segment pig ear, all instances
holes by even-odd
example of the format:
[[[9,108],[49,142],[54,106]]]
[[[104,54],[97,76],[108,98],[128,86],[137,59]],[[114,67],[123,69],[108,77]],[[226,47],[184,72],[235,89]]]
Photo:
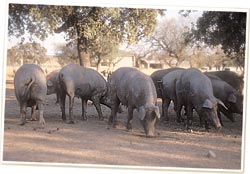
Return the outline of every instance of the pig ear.
[[[52,84],[51,80],[48,80],[47,82],[47,86],[51,87],[52,85],[53,87],[53,82]]]
[[[208,99],[206,99],[203,104],[202,107],[205,108],[212,109],[213,105],[212,102]]]
[[[217,104],[221,105],[222,106],[227,110],[228,110],[228,109],[220,99],[217,99]]]
[[[232,92],[228,97],[228,101],[232,103],[236,103],[236,97]]]
[[[138,116],[140,120],[144,120],[146,113],[145,109],[142,105],[140,108],[139,106],[138,115]]]
[[[157,118],[160,119],[160,114],[159,107],[157,106],[154,107],[154,111],[155,113]]]

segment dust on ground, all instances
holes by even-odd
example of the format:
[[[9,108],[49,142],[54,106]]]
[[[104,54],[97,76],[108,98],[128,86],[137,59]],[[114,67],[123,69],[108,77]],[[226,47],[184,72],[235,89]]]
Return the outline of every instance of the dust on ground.
[[[19,110],[19,106],[14,94],[13,85],[13,80],[7,80],[6,85],[5,115],[4,128],[4,136],[3,161],[34,162],[81,164],[122,165],[131,166],[165,167],[192,168],[198,168],[235,169],[241,169],[242,126],[242,116],[236,114],[236,122],[232,123],[223,116],[224,129],[218,131],[213,128],[208,133],[198,126],[199,120],[196,115],[194,122],[194,133],[187,132],[185,126],[175,122],[176,117],[172,108],[170,111],[170,119],[169,123],[158,122],[157,127],[157,131],[159,135],[155,138],[145,138],[143,129],[137,118],[137,111],[134,112],[133,131],[127,131],[126,128],[127,111],[124,107],[122,113],[118,115],[118,125],[116,129],[108,125],[108,118],[110,114],[110,109],[106,107],[102,106],[104,121],[99,121],[96,109],[92,104],[88,105],[88,120],[84,122],[81,116],[81,101],[76,98],[73,110],[77,124],[68,124],[61,120],[61,113],[59,105],[55,104],[56,100],[56,95],[47,96],[47,102],[45,106],[45,120],[47,124],[44,129],[40,129],[38,121],[30,121],[24,126],[20,126]],[[213,150],[217,157],[207,157],[209,150]],[[28,112],[26,117],[30,118],[30,112]],[[161,101],[159,100],[157,105],[161,106]],[[66,102],[66,109],[69,107]]]

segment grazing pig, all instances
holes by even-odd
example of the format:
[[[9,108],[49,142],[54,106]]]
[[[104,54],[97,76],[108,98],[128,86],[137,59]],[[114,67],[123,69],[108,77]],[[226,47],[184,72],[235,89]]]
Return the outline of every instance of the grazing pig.
[[[210,74],[215,75],[221,79],[226,82],[242,94],[243,92],[244,84],[244,80],[243,75],[238,75],[237,73],[230,71],[215,71],[213,72],[204,72],[205,75]]]
[[[152,73],[150,76],[152,79],[154,83],[156,90],[157,94],[157,98],[161,98],[162,100],[162,115],[161,113],[162,118],[165,118],[165,112],[164,114],[165,109],[164,108],[163,103],[165,103],[164,98],[162,96],[162,78],[167,74],[172,71],[179,70],[183,70],[183,68],[180,68],[176,67],[174,68],[170,68],[166,69],[158,70]]]
[[[195,109],[198,114],[200,118],[200,122],[202,123],[204,119],[206,129],[209,129],[208,122],[210,120],[212,121],[216,129],[221,128],[221,126],[217,113],[217,105],[219,104],[225,107],[225,106],[220,100],[215,97],[214,97],[212,85],[210,79],[200,71],[197,69],[191,68],[184,71],[179,79],[176,83],[177,105],[177,114],[179,118],[180,116],[180,112],[183,105],[186,107],[187,115],[187,127],[189,130],[192,123],[193,112],[193,108]]]
[[[53,71],[46,76],[47,86],[47,95],[56,94],[56,103],[59,103],[59,81],[58,77],[59,73],[59,70],[55,70]]]
[[[112,73],[108,80],[110,87],[110,97],[112,105],[111,108],[111,115],[109,121],[113,122],[113,126],[115,127],[116,121],[116,116],[120,103],[128,107],[127,129],[133,129],[131,124],[133,116],[133,110],[137,108],[138,116],[140,121],[143,126],[145,133],[147,137],[155,137],[155,124],[158,117],[159,120],[160,116],[159,109],[157,105],[157,96],[155,87],[153,82],[151,78],[138,70],[134,68],[124,67],[118,69]]]
[[[184,69],[176,69],[176,70],[169,72],[162,78],[162,84],[163,82],[162,89],[163,87],[162,92],[163,104],[163,108],[162,112],[164,113],[163,116],[165,121],[167,121],[169,120],[168,115],[168,108],[171,101],[173,101],[174,105],[174,109],[177,113],[177,104],[176,87],[176,82],[180,77]],[[181,117],[177,117],[177,122],[181,122],[182,118]]]
[[[99,119],[102,120],[104,119],[102,114],[101,109],[100,103],[106,104],[105,99],[108,89],[106,80],[98,72],[94,70],[89,68],[85,68],[75,64],[70,64],[65,66],[61,69],[59,73],[60,95],[60,100],[59,100],[62,112],[62,119],[66,121],[65,110],[65,99],[67,94],[69,97],[69,123],[74,123],[73,111],[74,97],[79,97],[82,101],[82,116],[84,120],[87,120],[86,114],[87,110],[87,100],[91,100],[95,106],[99,116]]]
[[[15,74],[14,81],[15,94],[20,106],[21,125],[24,125],[26,122],[26,108],[28,107],[32,107],[32,120],[36,120],[35,111],[37,106],[39,110],[39,123],[43,126],[45,126],[44,113],[44,107],[46,92],[47,92],[46,79],[45,75],[43,71],[38,65],[34,64],[24,64],[17,70]]]
[[[242,114],[243,110],[243,96],[239,93],[230,85],[224,81],[218,79],[210,78],[212,84],[214,96],[221,100],[225,105],[228,109],[229,110],[225,110],[223,107],[219,106],[218,109],[218,115],[221,122],[221,124],[222,124],[220,111],[221,112],[227,117],[227,118],[233,122],[235,121],[233,116],[232,113],[237,113]]]

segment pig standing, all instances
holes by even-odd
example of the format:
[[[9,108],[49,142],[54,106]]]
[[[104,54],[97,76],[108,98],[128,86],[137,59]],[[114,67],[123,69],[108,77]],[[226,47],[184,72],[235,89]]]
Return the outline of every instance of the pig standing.
[[[221,112],[227,117],[227,118],[233,122],[235,121],[234,117],[233,117],[232,113],[235,113],[242,114],[243,108],[243,96],[238,92],[230,85],[224,81],[218,79],[210,78],[212,84],[214,96],[221,100],[225,105],[228,109],[227,111],[224,107],[218,106],[218,114],[221,124],[222,124],[220,111]]]
[[[17,70],[15,74],[14,81],[15,94],[20,106],[21,125],[24,125],[26,122],[26,108],[28,107],[32,107],[32,120],[36,120],[35,111],[37,106],[39,110],[39,123],[43,126],[45,125],[44,114],[44,108],[46,92],[47,92],[46,79],[45,75],[43,71],[38,65],[34,64],[24,64]]]
[[[177,114],[179,118],[181,113],[181,109],[183,105],[186,107],[187,115],[187,127],[189,130],[192,123],[193,112],[193,108],[195,109],[198,114],[200,118],[200,122],[201,122],[205,121],[205,125],[206,129],[209,129],[208,122],[210,120],[212,121],[216,129],[221,128],[221,126],[217,113],[217,104],[219,104],[225,107],[226,108],[224,104],[219,100],[215,97],[214,97],[212,85],[210,79],[200,71],[197,69],[191,68],[184,71],[183,72],[179,80],[178,79],[176,84],[177,104]]]
[[[87,120],[86,114],[87,112],[87,100],[91,100],[95,106],[99,116],[99,119],[102,120],[104,119],[102,114],[101,109],[100,103],[107,104],[105,99],[108,89],[106,80],[98,72],[94,70],[89,68],[85,68],[75,64],[70,64],[65,66],[60,70],[59,75],[59,79],[60,89],[59,87],[60,95],[60,105],[62,112],[62,119],[66,121],[65,110],[65,99],[67,94],[69,97],[69,123],[74,123],[73,111],[74,97],[79,97],[82,101],[82,116],[84,120]]]
[[[138,70],[134,68],[122,67],[112,73],[108,80],[110,86],[111,110],[110,122],[113,122],[113,126],[115,127],[116,121],[116,116],[120,103],[128,107],[127,129],[133,129],[131,124],[133,116],[133,109],[137,109],[139,119],[143,126],[145,133],[147,137],[151,137],[155,136],[155,124],[158,117],[159,120],[160,116],[159,109],[157,105],[157,96],[155,87],[153,82],[151,78]]]
[[[174,105],[174,109],[176,113],[177,111],[177,104],[176,87],[176,83],[177,81],[180,77],[181,76],[184,69],[176,69],[176,70],[169,72],[162,78],[162,84],[163,82],[162,89],[162,94],[163,104],[163,108],[162,112],[164,117],[164,120],[167,121],[169,120],[168,115],[168,108],[170,104],[171,101],[173,101]],[[182,117],[177,117],[177,122],[181,122],[183,120]]]
[[[59,70],[55,70],[53,71],[46,76],[47,86],[47,95],[56,94],[56,103],[59,103],[59,81],[58,77],[59,73]]]
[[[209,75],[215,75],[221,79],[226,82],[230,85],[235,89],[241,93],[243,93],[244,83],[244,79],[243,75],[238,75],[237,73],[230,71],[215,71],[213,72],[204,72],[204,74]]]

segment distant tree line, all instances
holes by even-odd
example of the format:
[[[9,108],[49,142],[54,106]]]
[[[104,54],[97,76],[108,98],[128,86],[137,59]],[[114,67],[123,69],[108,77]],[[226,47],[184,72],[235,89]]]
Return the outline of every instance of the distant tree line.
[[[46,54],[47,50],[39,43],[35,42],[29,42],[27,43],[19,43],[11,48],[10,47],[7,51],[7,64],[10,65],[14,65],[16,64],[21,65],[25,63],[32,63],[41,64],[47,61],[47,58]]]
[[[136,8],[116,8],[98,7],[76,6],[67,6],[20,4],[9,4],[9,13],[8,32],[9,36],[24,37],[24,33],[29,33],[31,37],[35,36],[43,41],[51,34],[64,32],[67,44],[58,46],[57,54],[60,64],[78,61],[81,66],[89,66],[93,64],[98,67],[102,61],[111,63],[121,52],[119,48],[121,44],[127,45],[134,54],[137,59],[142,59],[155,57],[170,66],[179,66],[182,62],[187,61],[193,66],[206,66],[210,67],[214,66],[221,67],[231,65],[244,68],[246,32],[246,12],[232,12],[204,11],[197,21],[191,25],[187,25],[184,19],[163,20],[157,24],[158,17],[164,15],[164,10]],[[32,58],[26,55],[29,51],[22,52],[20,45],[8,51],[8,55],[13,58],[14,54],[19,61]],[[187,18],[196,12],[189,10],[180,10],[180,16]],[[37,62],[41,54],[40,51],[36,51],[37,57],[34,58]],[[19,50],[17,54],[14,50]]]
[[[171,67],[174,66],[178,66],[185,61],[189,62],[190,66],[201,67],[206,66],[210,68],[215,67],[220,70],[228,66],[234,66],[243,69],[244,67],[245,54],[246,20],[246,13],[238,12],[218,12],[214,11],[210,12],[203,12],[201,17],[198,18],[197,22],[193,22],[191,26],[189,16],[193,13],[190,9],[189,11],[180,11],[181,16],[178,18],[168,19],[164,19],[157,25],[155,30],[152,35],[145,38],[138,44],[130,48],[135,52],[135,55],[138,59],[153,58],[158,60]]]

